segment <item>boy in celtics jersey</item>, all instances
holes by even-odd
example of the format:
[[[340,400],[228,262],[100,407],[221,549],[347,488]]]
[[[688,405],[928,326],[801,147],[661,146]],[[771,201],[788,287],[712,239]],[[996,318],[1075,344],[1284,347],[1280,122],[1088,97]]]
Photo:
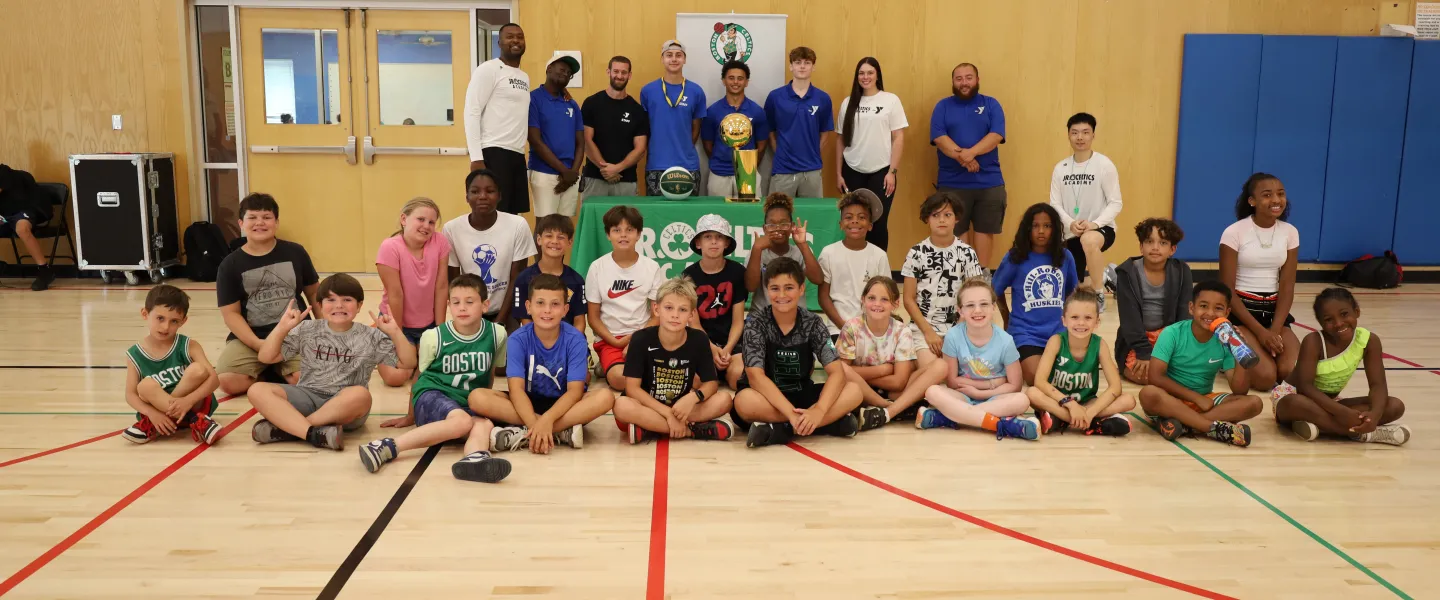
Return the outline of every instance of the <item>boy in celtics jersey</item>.
[[[137,422],[122,432],[124,438],[139,445],[188,427],[193,440],[206,444],[213,444],[221,435],[221,427],[210,418],[218,404],[213,394],[219,385],[218,375],[205,356],[201,344],[177,332],[188,319],[189,295],[174,286],[163,284],[149,290],[140,314],[147,321],[148,335],[127,350],[126,402],[137,411]]]
[[[499,482],[511,473],[510,461],[490,456],[490,437],[494,423],[471,410],[469,402],[480,397],[492,397],[504,401],[506,394],[491,389],[496,365],[504,363],[507,334],[505,327],[482,318],[489,305],[487,285],[475,274],[462,274],[450,282],[448,308],[450,320],[423,333],[419,342],[419,376],[411,386],[411,401],[408,416],[382,422],[381,427],[404,427],[413,424],[418,427],[396,437],[379,439],[362,446],[359,451],[363,465],[373,474],[400,453],[458,439],[464,439],[464,457],[452,465],[452,473],[457,479],[489,483]]]
[[[1041,433],[1060,432],[1070,427],[1089,435],[1123,436],[1131,431],[1130,421],[1121,413],[1135,408],[1135,400],[1131,395],[1122,393],[1122,384],[1117,365],[1108,344],[1094,333],[1099,324],[1099,297],[1091,288],[1083,287],[1075,290],[1066,300],[1063,309],[1063,321],[1067,331],[1050,336],[1037,367],[1035,385],[1025,390],[1041,424]],[[1099,376],[1103,372],[1107,386],[1104,392],[1099,391]]]

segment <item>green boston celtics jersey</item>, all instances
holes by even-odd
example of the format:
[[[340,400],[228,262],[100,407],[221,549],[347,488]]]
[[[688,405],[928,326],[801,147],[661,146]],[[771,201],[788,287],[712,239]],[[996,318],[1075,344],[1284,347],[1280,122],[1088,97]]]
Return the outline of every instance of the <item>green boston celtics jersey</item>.
[[[428,390],[441,391],[462,406],[468,406],[468,396],[471,390],[489,388],[493,384],[492,371],[496,363],[503,361],[506,330],[501,326],[482,320],[481,328],[475,335],[467,338],[458,334],[450,321],[434,329],[434,356],[412,387],[412,402],[421,393]],[[427,342],[422,335],[421,345],[425,346]]]
[[[150,357],[139,344],[134,345],[126,350],[126,355],[131,364],[137,369],[140,379],[151,378],[161,385],[166,393],[173,393],[182,378],[184,370],[192,363],[188,353],[189,341],[188,337],[182,334],[177,334],[174,343],[167,353],[159,357]]]
[[[1099,357],[1100,337],[1092,335],[1083,360],[1077,361],[1072,355],[1069,344],[1069,333],[1060,333],[1060,349],[1051,370],[1050,384],[1062,393],[1077,401],[1087,402],[1095,398],[1098,394]]]

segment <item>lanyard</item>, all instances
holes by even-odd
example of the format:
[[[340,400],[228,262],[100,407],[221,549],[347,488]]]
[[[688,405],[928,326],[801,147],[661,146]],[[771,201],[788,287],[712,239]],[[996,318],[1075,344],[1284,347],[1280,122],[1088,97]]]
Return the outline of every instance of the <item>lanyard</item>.
[[[665,81],[661,77],[662,93],[668,105],[672,108],[676,107],[677,103],[684,100],[686,81],[682,81],[682,86],[679,94],[676,100],[672,101],[668,95],[668,89]]]

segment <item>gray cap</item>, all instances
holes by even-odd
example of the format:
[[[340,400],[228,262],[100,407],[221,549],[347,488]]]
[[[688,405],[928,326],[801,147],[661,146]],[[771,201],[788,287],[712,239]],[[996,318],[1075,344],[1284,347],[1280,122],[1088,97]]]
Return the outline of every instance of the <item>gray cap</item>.
[[[871,215],[870,217],[872,221],[878,220],[884,213],[884,208],[878,196],[872,191],[866,188],[859,188],[846,194],[841,200],[852,196],[857,197],[864,201],[869,208]]]
[[[683,44],[682,44],[677,40],[672,39],[665,41],[662,45],[662,54],[672,48],[677,49],[684,53],[688,54]]]

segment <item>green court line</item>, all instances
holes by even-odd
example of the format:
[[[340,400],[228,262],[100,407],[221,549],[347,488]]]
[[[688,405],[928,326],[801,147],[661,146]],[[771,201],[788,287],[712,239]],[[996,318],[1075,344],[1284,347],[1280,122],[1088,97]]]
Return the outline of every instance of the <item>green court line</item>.
[[[1216,474],[1309,537],[1398,596],[1406,600],[1413,600],[1413,598],[1334,545],[1323,538],[1263,498],[1179,441],[1170,442]],[[1145,424],[1158,433],[1158,429],[1146,418],[1133,412],[1127,412],[1126,414]]]

